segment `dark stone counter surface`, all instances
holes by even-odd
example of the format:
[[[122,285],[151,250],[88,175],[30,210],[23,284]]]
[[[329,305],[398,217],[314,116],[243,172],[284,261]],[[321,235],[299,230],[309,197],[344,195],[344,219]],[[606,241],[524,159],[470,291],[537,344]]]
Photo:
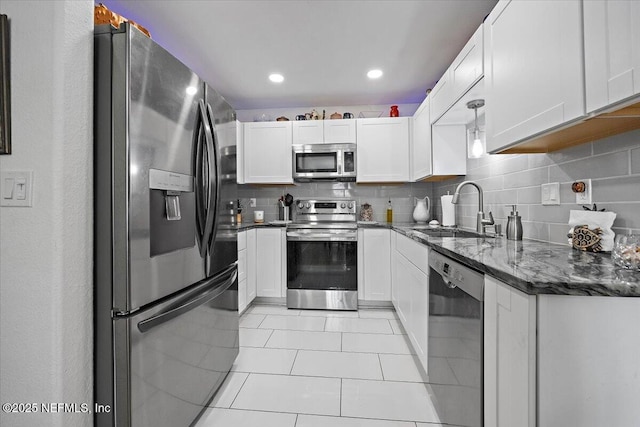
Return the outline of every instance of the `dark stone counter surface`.
[[[575,250],[568,246],[531,240],[515,241],[506,240],[505,236],[496,238],[466,237],[434,237],[413,228],[416,224],[394,223],[366,223],[358,222],[358,228],[389,228],[479,271],[489,275],[525,293],[533,295],[542,294],[640,297],[640,271],[631,271],[616,267],[612,261],[610,253],[588,253]],[[267,223],[262,224],[246,223],[238,226],[238,231],[266,227],[285,227],[284,223]]]
[[[546,294],[600,296],[621,296],[640,297],[640,271],[631,271],[616,267],[609,253],[588,253],[575,250],[568,246],[531,240],[511,241],[503,237],[491,238],[471,238],[433,237],[419,231],[412,230],[410,225],[398,225],[394,224],[391,228],[417,241],[427,245],[435,250],[475,269],[491,276],[527,294]]]
[[[237,225],[237,231],[245,231],[250,229],[259,228],[267,228],[272,227],[279,228],[286,227],[286,223],[279,221],[271,221],[273,222],[256,223],[250,222],[242,223],[239,225]]]

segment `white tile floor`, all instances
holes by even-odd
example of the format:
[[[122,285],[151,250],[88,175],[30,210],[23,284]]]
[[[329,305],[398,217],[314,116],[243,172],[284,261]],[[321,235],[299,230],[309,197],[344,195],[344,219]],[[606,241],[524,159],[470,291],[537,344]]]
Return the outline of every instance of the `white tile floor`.
[[[427,389],[420,374],[406,336],[393,309],[362,309],[357,312],[344,312],[292,310],[277,306],[257,305],[252,307],[242,316],[240,326],[240,353],[229,375],[216,396],[197,424],[197,427],[440,427]]]

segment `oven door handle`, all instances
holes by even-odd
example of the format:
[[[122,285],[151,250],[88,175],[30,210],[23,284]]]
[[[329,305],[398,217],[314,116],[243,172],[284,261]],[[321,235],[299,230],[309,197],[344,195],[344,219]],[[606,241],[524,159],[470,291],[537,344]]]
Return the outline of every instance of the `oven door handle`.
[[[335,242],[353,242],[357,241],[357,233],[309,233],[287,232],[287,241],[303,241],[316,242],[326,241]]]

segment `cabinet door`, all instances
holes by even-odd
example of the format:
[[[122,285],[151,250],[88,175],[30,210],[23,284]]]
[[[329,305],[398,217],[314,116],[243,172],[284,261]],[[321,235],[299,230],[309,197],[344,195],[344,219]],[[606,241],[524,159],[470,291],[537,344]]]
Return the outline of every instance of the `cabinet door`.
[[[391,230],[387,229],[363,229],[363,240],[358,242],[358,246],[363,248],[363,269],[364,299],[371,301],[391,301],[391,257],[390,248]]]
[[[293,138],[293,144],[309,144],[324,143],[324,128],[323,121],[317,120],[311,120],[309,121],[305,120],[303,121],[296,121],[292,122]]]
[[[427,97],[413,116],[413,128],[412,126],[413,137],[411,141],[411,180],[415,182],[432,175],[432,164],[431,151],[432,140],[430,116],[430,97]]]
[[[640,93],[640,24],[640,2],[632,0],[607,1],[603,0],[590,0],[584,2],[584,34],[586,93],[587,112],[592,112]]]
[[[488,276],[485,277],[484,312],[484,407],[485,427],[509,427],[514,426],[535,427],[536,421],[536,298],[518,291]]]
[[[516,1],[501,0],[485,21],[485,54],[486,120],[487,150],[492,153],[499,152],[529,138],[578,119],[585,115],[581,2],[569,0],[548,1],[544,0]]]
[[[244,152],[244,128],[242,123],[238,121],[235,122],[236,128],[236,164],[237,184],[245,184]]]
[[[403,117],[401,118],[357,119],[357,182],[409,182],[409,118]]]
[[[410,311],[408,321],[410,331],[408,333],[417,355],[425,371],[428,372],[428,322],[429,296],[428,275],[414,265],[410,263],[409,268],[409,273],[411,277],[409,284],[409,289]]]
[[[257,282],[256,284],[257,276],[256,277],[257,264],[256,229],[246,230],[246,262],[247,268],[246,301],[247,305],[251,304],[257,295]]]
[[[292,133],[291,122],[260,122],[244,124],[244,147],[245,183],[292,183]]]
[[[356,143],[356,120],[350,119],[345,119],[341,120],[337,119],[335,120],[327,120],[323,121],[324,125],[324,143]]]
[[[439,119],[447,110],[452,104],[453,91],[451,81],[451,68],[448,68],[439,81],[438,81],[429,95],[431,101],[430,110],[431,108],[430,117],[431,123],[433,123]]]
[[[257,297],[283,297],[281,288],[282,280],[282,241],[281,230],[278,228],[265,228],[263,229],[257,229],[256,243],[257,261],[256,265],[257,289]]]
[[[458,55],[451,65],[450,70],[451,87],[452,93],[451,100],[451,104],[455,103],[457,100],[483,76],[483,25],[480,26]]]
[[[395,260],[396,264],[397,292],[397,305],[396,309],[399,318],[406,332],[410,334],[411,327],[410,323],[411,301],[411,296],[410,292],[411,288],[411,283],[413,279],[411,273],[413,265],[400,253],[396,252]]]

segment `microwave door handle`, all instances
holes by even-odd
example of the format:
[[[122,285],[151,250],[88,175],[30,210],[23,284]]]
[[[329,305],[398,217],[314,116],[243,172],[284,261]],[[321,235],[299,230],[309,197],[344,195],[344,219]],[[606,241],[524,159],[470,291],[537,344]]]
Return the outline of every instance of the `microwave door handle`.
[[[211,237],[211,240],[215,239],[218,227],[218,214],[220,203],[221,168],[221,157],[217,139],[215,133],[215,129],[214,125],[215,121],[211,106],[207,103],[206,108],[210,135],[212,154],[214,160],[213,167],[211,162],[209,162],[209,172],[213,179],[213,203],[209,205],[212,212]]]
[[[187,301],[176,306],[171,307],[166,310],[147,319],[140,321],[137,325],[140,332],[144,333],[152,329],[202,305],[218,297],[233,285],[237,278],[238,272],[234,268],[232,275],[221,283],[212,283],[213,286],[207,292],[188,299]]]

